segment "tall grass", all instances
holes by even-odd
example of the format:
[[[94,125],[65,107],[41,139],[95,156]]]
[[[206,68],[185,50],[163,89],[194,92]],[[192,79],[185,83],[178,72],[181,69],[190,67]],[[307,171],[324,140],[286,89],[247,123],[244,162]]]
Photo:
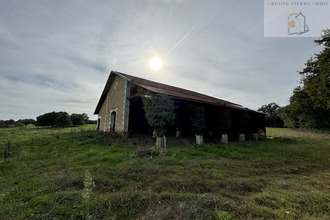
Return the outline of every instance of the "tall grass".
[[[277,141],[282,141],[287,143],[292,142],[287,145],[279,145],[276,147],[272,147],[268,150],[281,153],[286,156],[294,157],[298,156],[302,158],[307,159],[314,161],[319,161],[330,162],[330,156],[329,152],[330,146],[330,132],[323,132],[313,131],[301,129],[275,128],[267,128],[267,132],[268,138],[275,142]]]
[[[268,139],[260,141],[236,142],[228,144],[210,143],[199,146],[191,144],[189,140],[179,140],[170,142],[166,153],[155,148],[152,138],[123,138],[117,135],[96,132],[94,126],[60,129],[35,128],[23,129],[0,129],[0,219],[7,219],[262,219],[329,219],[329,206],[330,202],[329,187],[329,160],[330,150],[328,133],[323,133],[285,129],[267,129]]]

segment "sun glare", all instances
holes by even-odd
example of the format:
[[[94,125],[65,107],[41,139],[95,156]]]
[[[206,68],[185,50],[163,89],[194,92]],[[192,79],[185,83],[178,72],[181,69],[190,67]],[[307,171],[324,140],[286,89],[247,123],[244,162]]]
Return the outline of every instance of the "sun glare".
[[[149,63],[149,65],[153,70],[157,71],[162,68],[163,64],[162,60],[157,57],[155,57],[151,59]]]

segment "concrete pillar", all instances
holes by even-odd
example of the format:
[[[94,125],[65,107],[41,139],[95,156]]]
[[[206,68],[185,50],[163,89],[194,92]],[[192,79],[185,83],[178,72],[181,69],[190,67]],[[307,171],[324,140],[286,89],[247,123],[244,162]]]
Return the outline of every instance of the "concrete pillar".
[[[158,131],[154,130],[152,136],[152,138],[156,138],[157,136],[157,132]]]
[[[264,139],[265,137],[265,132],[261,129],[259,129],[258,132],[258,136],[260,139]]]
[[[239,137],[239,141],[245,141],[245,134],[240,134]]]
[[[164,136],[162,137],[156,137],[156,147],[161,148],[167,149],[166,148],[167,145],[166,144],[167,140],[166,142],[166,137]]]
[[[163,138],[163,147],[166,152],[167,144],[167,139],[164,135]]]
[[[222,134],[222,137],[221,142],[226,144],[227,142],[228,144],[228,134]]]
[[[203,143],[203,135],[196,135],[196,144],[198,145],[202,145]]]
[[[180,130],[177,130],[176,133],[176,137],[180,137],[181,133],[180,135]]]

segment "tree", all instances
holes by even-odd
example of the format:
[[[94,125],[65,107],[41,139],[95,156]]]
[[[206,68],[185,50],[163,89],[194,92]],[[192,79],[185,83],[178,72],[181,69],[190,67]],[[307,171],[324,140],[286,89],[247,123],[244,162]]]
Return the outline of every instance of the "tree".
[[[21,119],[16,122],[22,122],[25,126],[29,124],[36,124],[36,120],[32,119]]]
[[[90,122],[88,115],[85,113],[80,114],[82,115],[84,124],[89,124],[89,120]]]
[[[6,128],[15,127],[15,120],[11,119],[9,120],[3,121],[2,119],[0,122],[0,128]]]
[[[55,127],[53,126],[59,127],[63,127],[72,126],[72,122],[68,113],[66,112],[48,112],[50,113],[46,113],[37,117],[37,124],[40,126],[46,126]]]
[[[73,113],[70,117],[73,125],[81,125],[85,124],[84,115],[82,114]]]
[[[85,113],[80,114],[76,113],[72,113],[70,117],[73,125],[80,125],[89,124],[89,118],[87,114]]]
[[[284,125],[288,127],[296,127],[294,128],[303,127],[315,127],[314,115],[315,113],[313,109],[313,104],[310,99],[310,98],[304,89],[300,87],[298,87],[294,89],[293,94],[290,98],[290,104],[279,110],[279,115],[282,119],[284,121]]]
[[[315,40],[315,43],[324,47],[322,51],[318,54],[316,54],[306,62],[304,69],[299,73],[302,77],[300,82],[302,86],[297,87],[294,91],[289,103],[280,113],[281,118],[283,119],[286,125],[296,127],[323,128],[330,128],[330,55],[330,29],[324,30],[324,31],[319,40]]]
[[[257,110],[266,114],[266,126],[271,127],[282,127],[284,126],[284,122],[283,121],[278,114],[278,111],[281,107],[276,103],[271,103],[263,105]]]
[[[145,113],[146,118],[151,127],[152,127],[156,130],[157,134],[158,137],[164,136],[169,126],[173,125],[175,117],[174,111],[175,107],[174,106],[174,102],[169,96],[162,94],[151,94],[149,93],[143,96],[143,102]]]
[[[25,126],[23,123],[24,122],[18,121],[17,120],[15,127],[20,127],[21,128]]]
[[[52,127],[55,126],[55,121],[58,115],[58,113],[57,113],[53,111],[53,112],[46,113],[37,117],[37,124],[40,126],[48,126]]]
[[[295,117],[294,116],[296,115],[294,115],[290,105],[286,105],[288,106],[283,107],[278,110],[278,114],[281,119],[283,120],[283,125],[286,127],[294,128],[295,127],[299,127],[297,123],[298,119],[297,121]]]
[[[199,144],[203,144],[203,136],[204,130],[206,126],[205,113],[205,107],[201,106],[190,105],[189,108],[190,109],[189,114],[190,121],[191,125],[191,129],[192,131],[196,136],[196,144],[201,145]]]
[[[59,112],[57,117],[55,121],[55,126],[58,127],[67,127],[72,126],[72,122],[68,113],[66,112]]]

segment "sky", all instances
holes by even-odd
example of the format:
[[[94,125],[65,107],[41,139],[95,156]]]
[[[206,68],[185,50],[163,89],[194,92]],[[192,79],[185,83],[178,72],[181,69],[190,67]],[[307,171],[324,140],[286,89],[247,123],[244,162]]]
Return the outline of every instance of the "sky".
[[[287,105],[293,89],[299,85],[299,73],[308,59],[322,49],[313,42],[318,38],[305,37],[264,37],[264,0],[110,0],[31,0],[27,1],[15,0],[0,0],[0,120],[34,118],[50,111],[65,111],[69,113],[87,113],[91,119],[97,118],[93,114],[111,70],[191,90],[236,103],[255,110],[264,104],[275,102],[282,106]],[[154,71],[147,65],[152,57],[159,57],[164,63],[160,70]]]

